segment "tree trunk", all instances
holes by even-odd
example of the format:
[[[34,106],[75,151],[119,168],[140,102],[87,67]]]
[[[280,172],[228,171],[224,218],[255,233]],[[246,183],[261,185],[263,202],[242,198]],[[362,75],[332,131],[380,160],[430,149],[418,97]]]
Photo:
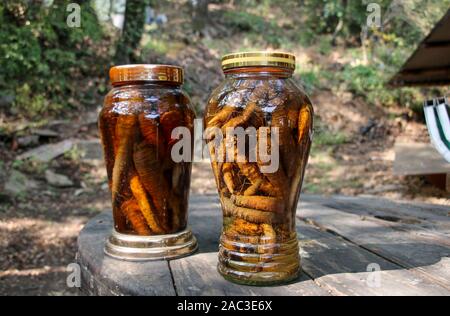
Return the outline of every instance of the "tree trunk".
[[[127,64],[136,62],[138,57],[134,54],[140,42],[144,28],[145,22],[145,9],[148,4],[148,0],[127,0],[126,5],[124,23],[121,37],[118,43],[115,58],[116,64]]]
[[[209,0],[191,0],[192,8],[192,21],[194,30],[198,32],[202,32],[206,25],[208,21],[208,4]]]

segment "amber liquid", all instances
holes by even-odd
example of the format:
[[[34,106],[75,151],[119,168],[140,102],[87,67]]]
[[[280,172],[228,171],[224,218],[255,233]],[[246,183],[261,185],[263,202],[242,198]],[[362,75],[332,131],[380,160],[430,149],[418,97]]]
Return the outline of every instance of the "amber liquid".
[[[257,131],[258,142],[261,128],[268,127],[276,127],[278,131],[279,168],[273,173],[262,172],[263,163],[259,159],[252,163],[249,154],[258,150],[246,145],[244,161],[224,162],[224,154],[222,148],[237,142],[228,140],[224,130],[220,146],[217,145],[216,135],[207,135],[213,170],[215,174],[224,217],[218,269],[224,276],[236,282],[248,284],[274,284],[290,280],[298,275],[299,265],[298,245],[295,227],[295,213],[311,142],[313,110],[308,98],[293,86],[280,79],[266,80],[246,79],[244,80],[232,80],[210,99],[205,117],[205,127],[218,127],[223,130],[228,127],[254,127]],[[269,140],[267,151],[275,150]]]
[[[112,193],[112,204],[115,229],[120,233],[142,235],[160,235],[178,232],[185,229],[187,221],[188,194],[190,181],[191,167],[191,162],[184,162],[175,163],[171,157],[172,146],[179,140],[170,138],[173,129],[179,126],[188,127],[192,134],[194,114],[181,100],[170,94],[165,97],[153,97],[152,105],[147,104],[144,100],[149,99],[148,92],[130,90],[125,93],[121,91],[107,97],[99,119],[99,128],[102,141],[110,188]]]

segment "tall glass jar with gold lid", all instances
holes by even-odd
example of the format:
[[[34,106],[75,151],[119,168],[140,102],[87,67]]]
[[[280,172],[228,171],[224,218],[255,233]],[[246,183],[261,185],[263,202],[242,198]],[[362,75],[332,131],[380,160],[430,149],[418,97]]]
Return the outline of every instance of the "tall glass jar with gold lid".
[[[112,235],[108,238],[105,248],[106,254],[117,258],[129,260],[149,260],[173,258],[190,254],[197,249],[197,241],[187,226],[188,197],[191,171],[191,159],[174,159],[172,149],[179,140],[172,132],[178,127],[184,128],[192,135],[195,115],[191,107],[189,98],[181,88],[183,81],[183,68],[170,65],[146,65],[126,65],[113,67],[110,71],[110,78],[113,88],[105,97],[104,105],[99,116],[99,130],[103,147],[110,189],[111,189],[114,224]]]
[[[300,270],[300,260],[295,221],[295,214],[311,143],[313,128],[313,110],[310,100],[301,87],[293,81],[292,76],[295,66],[295,58],[292,54],[277,52],[248,52],[225,55],[222,59],[222,67],[225,74],[225,79],[210,96],[204,117],[205,135],[210,152],[212,168],[214,173],[223,212],[223,227],[220,244],[218,270],[225,278],[238,283],[257,285],[267,285],[287,282],[296,278]]]

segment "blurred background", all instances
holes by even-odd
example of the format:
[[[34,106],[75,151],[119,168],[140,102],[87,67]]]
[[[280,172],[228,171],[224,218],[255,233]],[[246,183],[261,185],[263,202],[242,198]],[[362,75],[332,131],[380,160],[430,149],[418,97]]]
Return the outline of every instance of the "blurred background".
[[[110,88],[107,75],[111,65],[130,63],[167,63],[183,66],[186,74],[184,89],[189,93],[198,116],[202,116],[209,93],[223,80],[219,57],[226,53],[250,50],[281,50],[294,53],[298,59],[294,79],[303,85],[313,101],[316,113],[314,141],[303,187],[303,193],[314,194],[374,195],[396,199],[450,205],[448,192],[430,184],[425,176],[400,176],[393,173],[395,142],[399,140],[416,143],[430,143],[423,115],[423,102],[433,97],[448,95],[448,87],[392,88],[387,84],[433,27],[449,9],[450,0],[368,1],[326,0],[181,0],[167,1],[163,0],[27,1],[3,0],[0,6],[0,294],[30,294],[63,295],[77,292],[65,286],[67,264],[74,261],[77,234],[87,220],[110,206],[110,199],[97,131],[96,119],[103,97]],[[216,193],[209,163],[196,163],[193,169],[192,194]],[[367,27],[369,2],[376,3],[380,9],[380,25]]]

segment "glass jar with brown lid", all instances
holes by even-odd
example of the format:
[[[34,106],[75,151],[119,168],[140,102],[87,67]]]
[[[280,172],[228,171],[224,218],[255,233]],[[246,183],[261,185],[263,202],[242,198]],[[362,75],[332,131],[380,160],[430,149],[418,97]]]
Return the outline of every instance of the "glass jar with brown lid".
[[[187,255],[195,250],[197,246],[195,238],[187,227],[187,218],[188,198],[191,170],[191,159],[181,160],[172,158],[172,148],[179,139],[173,135],[174,128],[183,127],[192,135],[195,115],[191,107],[189,98],[181,88],[183,81],[183,70],[179,67],[168,65],[146,65],[127,65],[112,67],[110,71],[110,78],[113,88],[105,97],[104,105],[99,116],[99,130],[103,147],[109,185],[111,190],[114,225],[113,233],[106,243],[105,250],[107,254],[121,259],[136,260],[161,259]]]
[[[295,57],[291,54],[275,52],[249,52],[225,55],[222,59],[222,67],[226,78],[210,96],[204,117],[205,135],[208,145],[223,212],[223,228],[220,241],[218,271],[226,278],[239,283],[257,285],[266,285],[282,283],[295,279],[299,275],[300,265],[299,250],[295,226],[295,214],[311,143],[313,128],[313,109],[309,99],[302,88],[294,83],[292,76],[295,66]]]

